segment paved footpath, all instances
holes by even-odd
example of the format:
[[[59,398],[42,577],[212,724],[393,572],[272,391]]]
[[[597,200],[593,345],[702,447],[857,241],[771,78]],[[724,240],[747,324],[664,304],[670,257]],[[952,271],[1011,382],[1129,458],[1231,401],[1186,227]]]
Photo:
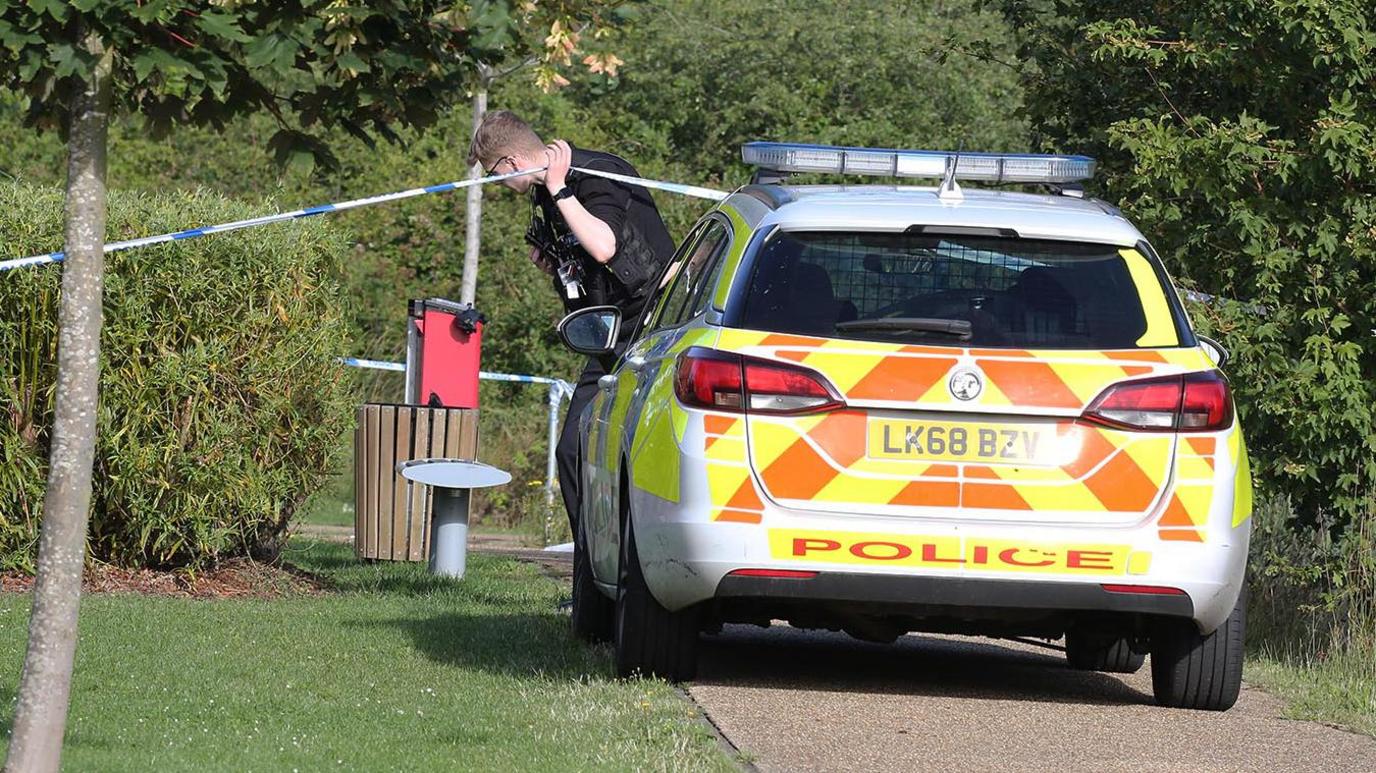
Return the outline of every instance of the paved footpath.
[[[783,627],[728,626],[722,635],[703,638],[699,678],[688,690],[721,731],[763,771],[855,770],[1006,771],[1324,771],[1376,771],[1376,740],[1314,723],[1281,719],[1282,702],[1261,690],[1245,687],[1237,705],[1225,714],[1162,709],[1152,704],[1149,662],[1136,675],[1112,675],[1068,670],[1061,653],[1001,640],[909,635],[890,646],[862,643],[842,634],[810,632]]]
[[[909,634],[890,646],[860,642],[844,634],[776,627],[730,626],[720,635],[702,637],[699,677],[687,690],[721,732],[762,771],[1013,771],[1161,773],[1266,772],[1376,773],[1376,739],[1315,723],[1282,719],[1282,701],[1258,689],[1245,687],[1236,707],[1224,713],[1162,709],[1152,703],[1149,662],[1135,675],[1113,675],[1069,670],[1061,653],[1007,640]],[[486,545],[476,541],[472,548],[539,562],[554,575],[567,577],[569,556],[545,554],[492,540]]]

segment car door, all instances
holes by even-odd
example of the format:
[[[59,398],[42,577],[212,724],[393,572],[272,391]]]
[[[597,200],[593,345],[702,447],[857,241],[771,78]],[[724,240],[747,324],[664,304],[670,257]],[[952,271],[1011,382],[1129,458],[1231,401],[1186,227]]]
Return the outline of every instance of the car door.
[[[699,301],[731,239],[730,223],[720,216],[708,216],[694,229],[666,270],[656,299],[649,305],[641,331],[612,372],[602,379],[593,420],[597,426],[589,433],[597,445],[591,456],[598,468],[595,481],[584,501],[593,513],[587,523],[591,555],[595,578],[609,585],[615,582],[620,541],[619,502],[623,462],[628,456],[635,457],[637,432],[661,429],[668,420],[665,390],[653,386],[666,378],[666,368],[671,371],[677,343],[687,323],[701,313]]]
[[[584,416],[582,459],[581,516],[595,578],[608,584],[615,583],[615,558],[619,547],[617,534],[618,512],[617,491],[620,466],[618,445],[609,443],[609,426],[613,415],[622,416],[635,390],[634,372],[626,367],[627,358],[644,352],[646,333],[653,325],[670,291],[678,267],[707,229],[704,220],[690,231],[665,269],[646,305],[640,329],[632,338],[632,342],[608,374],[599,379],[599,390]]]

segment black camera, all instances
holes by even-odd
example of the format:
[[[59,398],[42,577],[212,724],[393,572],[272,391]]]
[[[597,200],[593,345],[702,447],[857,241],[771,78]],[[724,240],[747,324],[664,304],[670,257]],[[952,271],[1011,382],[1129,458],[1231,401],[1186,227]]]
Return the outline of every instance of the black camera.
[[[535,203],[532,208],[531,220],[525,236],[526,242],[539,250],[543,258],[552,262],[556,269],[556,274],[563,289],[563,295],[566,306],[586,296],[583,264],[574,250],[580,244],[574,235],[545,218],[539,204]]]

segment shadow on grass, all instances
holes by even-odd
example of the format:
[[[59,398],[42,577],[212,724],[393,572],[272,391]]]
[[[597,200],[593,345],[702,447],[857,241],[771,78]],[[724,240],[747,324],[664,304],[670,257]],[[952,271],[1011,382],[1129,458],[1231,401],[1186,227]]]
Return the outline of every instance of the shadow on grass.
[[[282,554],[282,559],[291,569],[305,573],[332,591],[350,593],[373,593],[390,595],[427,596],[434,594],[456,592],[460,587],[451,580],[428,575],[425,563],[360,560],[351,546],[297,537]]]
[[[3,740],[2,748],[7,749],[13,731],[14,713],[14,708],[18,690],[7,687],[0,687],[0,740]]]
[[[17,690],[5,687],[0,689],[0,712],[0,750],[0,761],[6,756],[13,734],[15,702],[17,698]],[[83,733],[69,711],[63,744],[64,748],[69,749],[79,747],[104,751],[114,749],[116,745],[106,740],[93,738],[91,732]]]
[[[409,635],[418,651],[431,660],[440,664],[501,675],[575,681],[601,681],[611,679],[611,668],[606,648],[593,648],[578,641],[570,634],[567,618],[554,614],[488,612],[484,613],[450,612],[433,616],[353,623],[363,627],[399,628]]]
[[[779,688],[800,690],[920,695],[985,700],[1012,700],[1033,703],[1075,703],[1093,705],[1137,705],[1151,703],[1153,698],[1112,675],[1069,669],[1060,653],[1036,651],[991,640],[908,635],[891,645],[863,643],[841,633],[806,631],[779,626],[764,630],[747,626],[728,626],[722,635],[702,638],[699,684]]]

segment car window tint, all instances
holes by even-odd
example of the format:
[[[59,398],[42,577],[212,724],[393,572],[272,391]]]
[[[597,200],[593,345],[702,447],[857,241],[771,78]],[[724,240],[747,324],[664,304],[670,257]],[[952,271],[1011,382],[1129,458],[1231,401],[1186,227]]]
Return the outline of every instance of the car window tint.
[[[723,240],[710,258],[708,266],[702,273],[703,279],[698,285],[690,301],[691,311],[687,318],[691,319],[702,313],[710,302],[725,264],[724,256],[730,251],[732,240],[728,229],[727,238]]]
[[[674,326],[688,318],[689,302],[710,272],[710,260],[726,242],[728,235],[727,227],[713,220],[704,234],[679,265],[656,328]]]
[[[664,302],[672,289],[672,283],[677,277],[677,270],[686,256],[691,252],[708,228],[709,223],[703,222],[698,225],[682,242],[658,279],[658,284],[653,296],[646,306],[647,310],[641,332],[657,329],[668,305]]]
[[[1159,277],[1150,261],[1138,251],[1117,246],[1002,237],[898,233],[786,232],[767,243],[755,261],[740,324],[758,330],[877,341],[962,346],[1075,349],[1112,349],[1179,345],[1179,336]]]

